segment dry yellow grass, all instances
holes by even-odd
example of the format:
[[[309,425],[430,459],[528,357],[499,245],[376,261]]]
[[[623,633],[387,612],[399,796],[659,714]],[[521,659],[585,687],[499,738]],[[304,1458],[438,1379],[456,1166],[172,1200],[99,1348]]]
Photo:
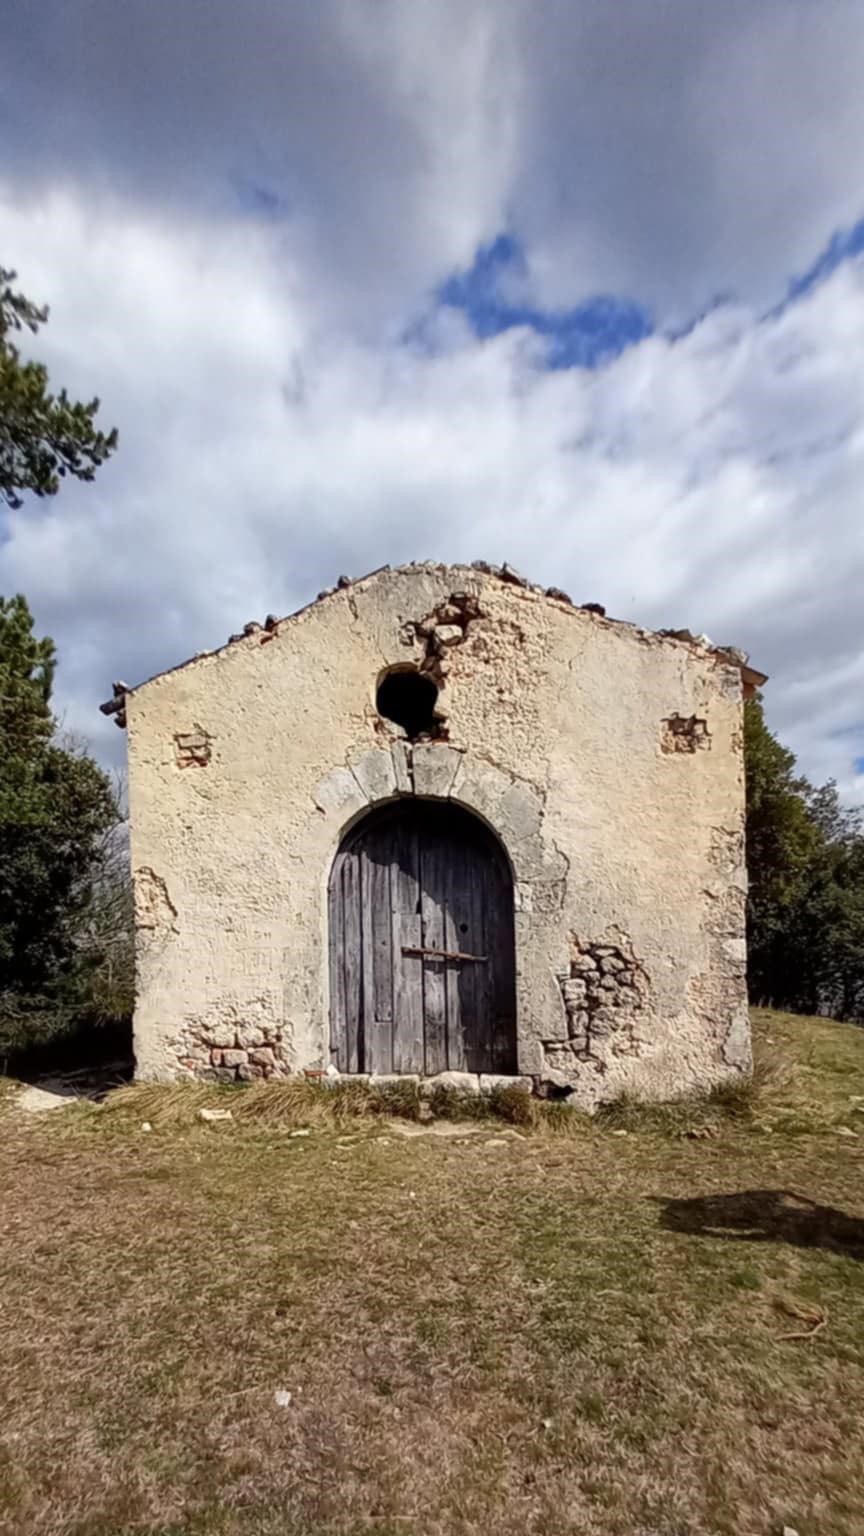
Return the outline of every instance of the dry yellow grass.
[[[84,1106],[28,1121],[2,1110],[0,1402],[0,1531],[5,1536],[434,1536],[768,1536],[789,1523],[805,1536],[861,1536],[864,1459],[859,1427],[864,1403],[864,1185],[864,1034],[842,1026],[760,1015],[762,1086],[753,1099],[651,1113],[628,1106],[604,1123],[560,1129],[558,1116],[504,1137],[493,1123],[464,1138],[401,1140],[386,1120],[352,1111],[336,1121],[314,1093],[267,1108],[263,1094],[237,1095],[233,1121],[200,1126],[194,1108],[227,1100],[207,1087],[182,1097],[151,1088],[120,1092],[103,1110]],[[305,1119],[308,1137],[287,1134]]]
[[[517,1089],[503,1086],[488,1094],[467,1097],[451,1089],[436,1087],[431,1094],[422,1093],[416,1081],[395,1082],[379,1087],[363,1081],[340,1081],[328,1086],[302,1077],[243,1085],[217,1086],[195,1083],[169,1084],[130,1084],[110,1094],[103,1107],[112,1120],[122,1117],[127,1123],[145,1118],[155,1124],[191,1124],[202,1107],[228,1108],[236,1121],[274,1129],[310,1126],[336,1128],[384,1116],[417,1121],[431,1116],[459,1120],[492,1118],[537,1127],[544,1125],[570,1131],[579,1127],[579,1119],[560,1105],[554,1108]]]

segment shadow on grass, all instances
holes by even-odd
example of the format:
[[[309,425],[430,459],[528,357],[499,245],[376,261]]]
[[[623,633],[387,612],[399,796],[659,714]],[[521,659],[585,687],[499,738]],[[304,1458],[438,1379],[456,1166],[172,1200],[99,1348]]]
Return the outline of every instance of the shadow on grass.
[[[651,1197],[653,1202],[661,1207],[660,1225],[666,1230],[696,1236],[760,1242],[780,1242],[808,1248],[825,1248],[864,1261],[864,1221],[829,1206],[820,1205],[792,1191],[782,1190],[754,1190],[688,1199]]]
[[[0,1072],[25,1085],[40,1088],[64,1098],[84,1098],[100,1102],[115,1089],[131,1082],[134,1070],[131,1019],[125,1018],[101,1024],[90,1023],[78,1029],[9,1055],[0,1061]]]

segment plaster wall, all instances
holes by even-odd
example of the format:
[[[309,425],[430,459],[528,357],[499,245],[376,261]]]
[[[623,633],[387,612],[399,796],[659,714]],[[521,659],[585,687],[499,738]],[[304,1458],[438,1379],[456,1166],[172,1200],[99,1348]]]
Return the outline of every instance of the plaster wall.
[[[745,980],[742,681],[735,662],[703,647],[622,625],[473,568],[427,566],[384,571],[327,596],[269,630],[260,629],[131,691],[126,700],[132,857],[136,900],[138,990],[134,1037],[139,1078],[270,1075],[328,1064],[327,879],[341,836],[370,806],[400,794],[453,798],[488,821],[505,844],[515,879],[519,1071],[539,1081],[572,1088],[574,1101],[589,1109],[624,1092],[651,1099],[703,1088],[750,1069]],[[386,669],[408,663],[436,668],[444,739],[410,745],[375,711],[376,684]]]

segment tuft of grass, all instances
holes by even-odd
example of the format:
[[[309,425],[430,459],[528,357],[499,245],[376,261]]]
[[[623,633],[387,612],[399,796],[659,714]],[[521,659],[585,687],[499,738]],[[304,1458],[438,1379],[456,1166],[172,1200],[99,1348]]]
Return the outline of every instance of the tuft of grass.
[[[331,1087],[299,1076],[247,1084],[221,1085],[192,1082],[169,1084],[133,1084],[114,1091],[103,1101],[102,1112],[110,1118],[145,1120],[157,1125],[191,1123],[202,1107],[227,1108],[235,1121],[268,1128],[328,1127],[337,1128],[354,1119],[386,1114],[417,1118],[420,1100],[413,1084],[386,1085],[377,1091],[364,1082],[338,1082]]]
[[[513,1125],[534,1128],[542,1123],[544,1105],[530,1094],[519,1088],[509,1085],[498,1085],[492,1089],[486,1099],[490,1113],[499,1119]]]
[[[166,1125],[192,1122],[201,1107],[230,1108],[233,1120],[272,1128],[319,1127],[340,1128],[353,1121],[394,1117],[415,1121],[428,1118],[472,1121],[490,1119],[527,1127],[541,1127],[548,1108],[526,1092],[510,1087],[499,1087],[484,1095],[466,1095],[447,1087],[435,1086],[430,1094],[421,1092],[420,1084],[411,1081],[374,1084],[363,1081],[336,1081],[331,1085],[297,1076],[247,1084],[224,1085],[190,1082],[171,1084],[134,1084],[121,1087],[107,1096],[101,1109],[110,1117]]]
[[[165,1125],[179,1125],[192,1121],[201,1107],[209,1107],[232,1107],[239,1091],[231,1087],[194,1082],[177,1083],[134,1083],[115,1089],[105,1097],[99,1111],[100,1117],[125,1123],[134,1121]]]
[[[755,1072],[751,1075],[731,1078],[715,1085],[706,1097],[706,1104],[708,1108],[719,1111],[723,1115],[732,1119],[742,1121],[751,1121],[764,1093],[763,1083]]]
[[[244,1087],[235,1112],[236,1119],[271,1126],[315,1126],[340,1128],[350,1121],[384,1115],[416,1119],[419,1112],[419,1096],[415,1083],[385,1085],[379,1090],[364,1082],[336,1082],[332,1086],[302,1078],[264,1081]]]
[[[624,1095],[617,1100],[599,1107],[595,1118],[598,1126],[605,1130],[623,1130],[629,1133],[643,1133],[675,1138],[700,1131],[717,1129],[727,1117],[740,1118],[738,1099],[732,1094],[730,1103],[712,1092],[703,1096],[691,1096],[656,1104],[644,1102]]]
[[[192,1125],[203,1107],[230,1109],[232,1120],[240,1125],[276,1130],[313,1127],[338,1131],[349,1125],[396,1117],[414,1122],[428,1120],[503,1123],[539,1134],[580,1135],[591,1127],[590,1117],[559,1102],[539,1100],[522,1089],[503,1085],[483,1094],[471,1095],[437,1085],[429,1093],[421,1092],[419,1084],[410,1082],[375,1085],[367,1082],[335,1081],[332,1086],[298,1077],[244,1084],[222,1085],[195,1082],[125,1085],[108,1094],[99,1109],[109,1126],[126,1127],[147,1121],[154,1126]]]

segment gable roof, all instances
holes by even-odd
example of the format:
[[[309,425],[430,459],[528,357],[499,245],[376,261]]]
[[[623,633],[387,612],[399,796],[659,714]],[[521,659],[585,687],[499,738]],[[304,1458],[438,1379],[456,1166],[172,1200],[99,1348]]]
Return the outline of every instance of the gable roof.
[[[474,561],[471,566],[449,565],[439,562],[418,562],[396,567],[385,565],[355,579],[340,575],[334,587],[320,591],[314,600],[281,619],[269,614],[263,624],[251,621],[239,632],[230,635],[226,644],[213,650],[199,652],[182,662],[131,687],[122,681],[114,681],[112,697],[99,706],[101,713],[114,717],[115,724],[122,728],[126,725],[125,698],[154,680],[185,668],[204,658],[220,654],[236,643],[256,633],[276,634],[285,624],[297,619],[312,608],[346,590],[363,585],[388,572],[395,574],[429,571],[436,573],[461,571],[489,577],[540,596],[560,607],[568,607],[575,612],[588,613],[599,621],[628,628],[643,636],[653,636],[683,643],[691,649],[716,656],[740,668],[745,698],[749,697],[768,680],[767,675],[750,667],[747,653],[735,647],[714,645],[706,635],[693,635],[688,629],[651,631],[625,621],[608,618],[604,605],[593,602],[576,604],[563,589],[533,584],[507,563],[497,566],[484,561]]]

